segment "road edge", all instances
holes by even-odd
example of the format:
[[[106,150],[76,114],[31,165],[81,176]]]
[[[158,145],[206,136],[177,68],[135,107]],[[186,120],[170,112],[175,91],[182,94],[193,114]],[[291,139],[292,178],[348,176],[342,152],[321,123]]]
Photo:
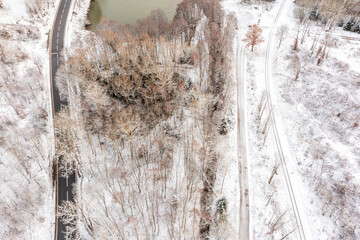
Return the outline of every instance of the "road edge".
[[[57,9],[55,15],[53,19],[49,41],[49,73],[50,85],[51,115],[52,119],[53,143],[53,150],[55,147],[55,140],[54,121],[55,117],[54,104],[53,87],[52,70],[52,43],[54,26],[57,18],[58,14],[62,1],[63,0],[60,0],[58,4]],[[57,203],[58,199],[58,169],[57,164],[55,164],[56,168],[52,167],[53,173],[55,176],[52,176],[52,180],[55,177],[55,223],[54,240],[58,239],[57,238],[58,224],[57,218],[58,212],[58,207]],[[55,149],[53,152],[52,158],[52,162],[51,166],[54,166],[55,154]]]

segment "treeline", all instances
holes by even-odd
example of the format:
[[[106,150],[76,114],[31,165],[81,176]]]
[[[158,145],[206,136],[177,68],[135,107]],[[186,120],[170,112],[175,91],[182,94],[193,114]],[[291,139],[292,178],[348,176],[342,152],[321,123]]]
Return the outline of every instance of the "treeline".
[[[218,233],[220,226],[226,230],[226,206],[219,204],[215,207],[214,191],[217,177],[217,167],[222,159],[217,147],[221,135],[228,131],[226,116],[229,111],[228,97],[231,62],[231,48],[235,24],[233,18],[225,15],[218,0],[185,0],[178,5],[173,21],[169,22],[162,10],[155,10],[147,18],[140,20],[136,26],[118,24],[111,21],[102,22],[86,47],[73,52],[59,70],[57,79],[62,98],[68,99],[69,106],[56,116],[55,127],[57,138],[57,155],[63,157],[60,166],[61,174],[66,175],[74,171],[84,178],[85,190],[77,190],[76,205],[64,203],[59,214],[68,222],[77,221],[81,228],[80,235],[88,232],[93,238],[114,237],[118,239],[140,236],[151,239],[166,235],[168,239],[180,238],[191,239],[209,239]],[[74,209],[79,209],[79,213],[74,215]],[[69,234],[76,230],[68,229]],[[221,202],[227,203],[222,197]]]
[[[297,0],[296,3],[298,6],[298,14],[301,24],[309,20],[317,21],[325,25],[327,29],[331,29],[335,26],[340,26],[347,30],[354,31],[358,31],[356,28],[359,22],[360,6],[360,2],[356,0]]]

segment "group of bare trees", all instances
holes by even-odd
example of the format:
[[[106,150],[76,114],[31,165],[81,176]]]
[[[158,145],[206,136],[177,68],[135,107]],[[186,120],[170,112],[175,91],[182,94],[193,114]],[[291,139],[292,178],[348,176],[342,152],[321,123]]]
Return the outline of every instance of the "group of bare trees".
[[[169,25],[169,23],[168,19],[163,10],[159,9],[152,11],[149,16],[145,18],[138,21],[138,27],[140,32],[148,34],[150,36],[157,37],[157,38],[164,34],[168,29]]]
[[[333,30],[335,26],[341,25],[351,20],[355,23],[359,23],[360,6],[358,0],[318,0],[320,1],[312,0],[296,0],[297,8],[297,15],[299,19],[299,28],[298,32],[302,32],[301,43],[304,41],[305,34],[309,31],[311,21],[315,21],[322,26],[322,30]],[[356,27],[356,24],[353,25]]]
[[[68,57],[57,76],[62,97],[68,99],[69,107],[56,115],[55,126],[60,152],[64,160],[61,169],[64,175],[75,170],[82,179],[83,185],[76,191],[76,206],[79,210],[77,216],[73,216],[73,206],[64,203],[59,213],[67,221],[78,222],[81,235],[86,232],[95,238],[104,236],[125,239],[132,237],[152,239],[160,235],[172,239],[209,239],[221,227],[226,229],[226,199],[215,201],[215,185],[217,177],[217,167],[221,159],[216,146],[219,140],[219,127],[228,108],[228,99],[231,45],[235,19],[224,15],[218,0],[185,0],[179,5],[173,21],[169,24],[161,10],[153,11],[149,17],[139,21],[138,26],[121,26],[112,22],[103,22],[97,29],[97,34],[86,49],[79,49]]]
[[[208,88],[206,90],[212,100],[205,106],[207,111],[204,117],[203,128],[205,129],[204,140],[206,144],[207,152],[204,160],[203,190],[200,201],[201,206],[200,233],[200,239],[208,239],[214,225],[212,208],[214,199],[214,185],[216,180],[218,161],[220,161],[218,153],[215,147],[217,143],[217,130],[226,107],[228,98],[229,82],[229,75],[230,65],[229,54],[232,41],[232,32],[235,26],[234,18],[230,17],[224,21],[224,14],[218,1],[203,2],[199,4],[203,9],[204,14],[207,18],[207,22],[205,28],[205,41],[207,45],[209,53],[208,78],[205,85]]]
[[[359,2],[355,0],[297,0],[296,3],[298,6],[298,15],[301,23],[306,24],[310,19],[317,20],[323,24],[325,28],[330,29],[332,28],[341,21],[347,20],[351,17],[355,17],[358,18],[360,8],[359,7]]]
[[[298,80],[301,71],[301,80],[307,84],[295,84],[284,91],[290,91],[292,101],[306,105],[306,110],[315,113],[312,117],[324,120],[321,127],[327,134],[332,131],[340,132],[343,127],[326,118],[326,111],[335,112],[337,107],[343,109],[344,105],[354,107],[356,103],[341,103],[333,104],[334,95],[339,94],[338,81],[352,82],[347,80],[347,76],[351,71],[339,68],[346,63],[331,57],[331,71],[325,67],[312,67],[315,65],[320,66],[329,55],[330,50],[335,47],[340,47],[340,43],[332,33],[336,26],[341,26],[351,18],[357,24],[359,17],[359,1],[327,0],[329,1],[297,0],[297,14],[300,21],[290,57],[290,67],[293,71],[294,80]],[[303,131],[300,136],[304,137],[296,141],[307,141],[308,147],[303,151],[308,151],[311,155],[304,158],[300,158],[304,167],[303,177],[309,181],[310,188],[314,190],[318,200],[322,205],[318,209],[326,219],[334,224],[334,237],[341,239],[355,239],[359,234],[359,226],[353,222],[358,214],[358,208],[351,204],[356,198],[357,192],[353,182],[346,179],[352,172],[336,167],[338,165],[348,165],[352,157],[339,157],[337,149],[327,142],[344,141],[343,135],[334,137],[314,136],[312,127],[311,132]],[[327,94],[317,93],[314,98],[303,98],[307,91],[306,85],[313,80],[314,75],[323,81],[316,81],[315,88]],[[348,125],[352,126],[352,120],[345,118],[343,110],[338,115],[344,121],[350,121]],[[330,72],[341,72],[342,77],[332,76]],[[281,41],[282,30],[278,30],[279,46]],[[308,120],[307,115],[301,123],[306,127]],[[327,124],[331,125],[330,129],[323,128]],[[350,110],[351,114],[356,114],[357,110]],[[337,96],[336,99],[343,99],[350,100],[346,97],[342,98]],[[308,46],[308,52],[304,51],[304,46]],[[352,129],[350,135],[357,134]],[[351,147],[356,146],[351,143],[346,143]],[[300,45],[308,40],[308,44]],[[335,180],[334,176],[341,176]],[[349,87],[346,91],[350,91]]]
[[[178,5],[175,17],[174,18],[173,24],[177,31],[181,33],[183,36],[186,42],[190,45],[193,38],[195,35],[197,27],[198,29],[198,24],[202,17],[202,13],[200,8],[199,5],[194,3],[194,1],[190,0],[184,0]]]
[[[297,6],[296,11],[299,22],[296,36],[291,50],[297,51],[299,46],[305,42],[306,37],[311,36],[312,38],[312,44],[310,50],[310,55],[314,57],[317,65],[321,65],[324,60],[328,57],[329,50],[336,45],[336,41],[331,35],[331,31],[333,31],[336,26],[344,26],[344,29],[353,30],[352,28],[358,27],[359,14],[360,8],[359,2],[354,0],[334,0],[328,1],[322,0],[318,1],[314,0],[297,0],[296,2]],[[295,79],[298,79],[299,75],[300,64],[299,57],[297,56],[292,58],[291,67],[295,69]],[[279,48],[283,39],[287,31],[283,26],[278,30]],[[316,21],[316,24],[322,26],[314,31],[311,27]]]
[[[24,55],[28,56],[21,45],[15,44],[9,44],[3,47],[4,51],[10,53],[0,58],[0,85],[1,97],[0,104],[2,112],[0,116],[0,181],[2,186],[0,192],[0,219],[1,237],[5,239],[26,239],[31,233],[34,238],[39,238],[38,229],[50,229],[53,218],[47,214],[47,209],[53,206],[51,201],[52,187],[50,156],[49,146],[46,142],[52,142],[49,135],[46,87],[42,73],[42,63],[38,68],[30,62],[29,57],[20,57]],[[13,46],[17,46],[18,53],[12,52]]]

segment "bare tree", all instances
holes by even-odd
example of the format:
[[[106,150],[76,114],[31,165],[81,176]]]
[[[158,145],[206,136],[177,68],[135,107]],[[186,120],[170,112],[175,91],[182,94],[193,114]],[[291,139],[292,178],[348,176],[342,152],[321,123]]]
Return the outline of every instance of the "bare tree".
[[[253,24],[255,25],[250,25],[247,34],[246,32],[246,37],[242,40],[247,43],[247,46],[251,46],[251,51],[253,51],[254,47],[259,44],[263,42],[264,42],[264,40],[261,34],[262,34],[262,30],[258,24]]]
[[[59,206],[58,211],[58,216],[65,225],[67,225],[65,235],[66,239],[80,239],[78,233],[78,227],[77,223],[79,219],[77,211],[77,204],[71,201],[65,201]]]
[[[282,42],[286,36],[288,32],[288,28],[287,25],[282,25],[278,30],[276,35],[279,41],[278,48],[280,48],[280,47],[282,43]]]
[[[142,33],[146,33],[150,36],[158,38],[166,31],[169,24],[168,21],[167,17],[162,9],[157,9],[157,10],[153,10],[148,17],[144,18],[145,19],[138,20],[138,27],[140,32]]]
[[[198,6],[194,0],[184,0],[178,5],[174,19],[173,25],[174,27],[179,29],[180,33],[184,33],[185,37],[185,41],[187,41],[189,46],[191,43],[192,39],[195,35],[196,29],[200,20],[202,15],[201,14],[199,6]]]
[[[289,66],[293,71],[294,77],[294,81],[297,81],[299,77],[301,70],[301,65],[299,56],[295,54],[291,58],[290,66]]]

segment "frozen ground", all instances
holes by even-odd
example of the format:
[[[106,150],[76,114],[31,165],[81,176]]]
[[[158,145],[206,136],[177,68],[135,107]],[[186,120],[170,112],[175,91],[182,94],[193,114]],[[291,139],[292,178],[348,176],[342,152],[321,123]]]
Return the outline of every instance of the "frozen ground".
[[[0,239],[49,239],[53,238],[54,222],[54,194],[52,184],[52,167],[51,163],[52,143],[51,117],[49,103],[49,67],[47,45],[47,33],[51,27],[57,1],[41,1],[38,9],[31,11],[26,7],[26,0],[2,0],[0,11],[0,135],[0,181],[1,185],[0,194]],[[33,1],[27,1],[31,6]]]

